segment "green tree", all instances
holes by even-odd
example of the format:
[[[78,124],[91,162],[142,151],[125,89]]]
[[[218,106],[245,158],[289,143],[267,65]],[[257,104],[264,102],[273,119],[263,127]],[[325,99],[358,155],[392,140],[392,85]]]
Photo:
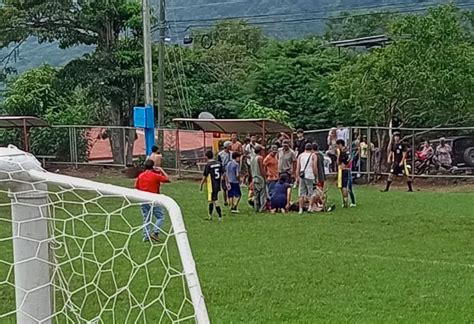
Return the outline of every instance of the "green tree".
[[[256,58],[260,49],[267,42],[260,29],[251,26],[244,22],[238,21],[225,21],[217,24],[214,29],[207,31],[204,35],[210,35],[215,40],[210,48],[203,48],[200,44],[200,35],[194,35],[196,42],[192,48],[180,49],[175,46],[167,47],[167,54],[171,61],[167,68],[167,120],[184,115],[196,117],[202,111],[209,111],[218,118],[228,118],[237,117],[240,111],[246,102],[245,81]],[[175,109],[181,105],[184,96],[190,109],[186,111]],[[179,84],[178,75],[185,77],[185,84]]]
[[[335,76],[331,84],[335,112],[347,120],[355,120],[368,124],[383,126],[391,126],[395,118],[400,121],[401,126],[433,126],[439,124],[459,123],[472,109],[474,103],[473,92],[474,88],[473,69],[474,52],[467,35],[461,25],[459,13],[455,7],[448,5],[429,10],[428,15],[408,15],[398,18],[391,26],[391,36],[395,39],[394,43],[386,48],[376,50],[366,55],[360,55],[354,64],[348,64]]]
[[[353,14],[346,12],[344,12],[336,17],[330,18],[327,23],[324,38],[329,41],[334,41],[358,38],[384,34],[386,33],[391,22],[398,14],[386,12],[372,12],[360,14]]]
[[[92,102],[88,100],[82,89],[78,88],[70,89],[63,88],[61,82],[58,78],[58,70],[46,65],[26,72],[17,78],[8,80],[4,95],[5,99],[1,108],[1,113],[11,115],[32,115],[40,117],[51,124],[75,124],[86,123],[91,119],[90,112],[94,107]],[[69,134],[67,129],[33,128],[30,137],[32,153],[42,155],[54,155],[66,161],[70,158]],[[2,144],[14,143],[20,146],[24,143],[18,143],[22,138],[18,131],[14,130],[2,131]],[[87,154],[87,140],[85,132],[79,132],[77,145],[79,157],[85,158]]]
[[[428,10],[428,15],[410,15],[402,16],[393,22],[390,28],[390,34],[394,41],[390,46],[372,51],[368,54],[359,55],[356,61],[347,65],[333,77],[331,84],[332,114],[349,123],[353,123],[389,127],[395,126],[395,122],[401,127],[431,127],[439,125],[461,125],[472,121],[474,102],[474,50],[468,34],[462,25],[460,14],[454,6],[447,5]],[[388,140],[385,132],[378,132],[378,144],[384,146]]]
[[[344,59],[339,57],[335,51],[324,46],[321,40],[314,38],[300,40],[282,41],[272,41],[264,48],[249,77],[247,93],[261,105],[288,112],[292,123],[295,127],[307,129],[323,128],[333,125],[333,118],[327,113],[329,86],[329,76],[339,69]]]
[[[9,0],[0,10],[0,47],[4,47],[14,42],[19,42],[34,35],[40,42],[58,41],[63,49],[77,44],[96,45],[95,53],[71,62],[62,74],[66,82],[73,87],[80,85],[89,92],[89,96],[96,98],[102,105],[101,116],[107,116],[107,119],[100,118],[100,122],[107,122],[115,126],[129,126],[131,121],[131,111],[134,105],[141,101],[142,74],[138,79],[143,64],[139,52],[141,48],[141,9],[139,3],[125,0],[94,1],[82,0],[51,1],[45,0],[31,1]],[[116,130],[110,132],[114,161],[122,164],[125,163],[125,148],[123,143],[127,142],[129,155],[126,160],[130,161],[135,134],[125,134]]]
[[[279,110],[267,107],[262,106],[253,100],[249,100],[242,110],[239,115],[240,118],[257,119],[268,119],[282,123],[287,125],[291,127],[293,126],[290,121],[290,115],[287,111]]]

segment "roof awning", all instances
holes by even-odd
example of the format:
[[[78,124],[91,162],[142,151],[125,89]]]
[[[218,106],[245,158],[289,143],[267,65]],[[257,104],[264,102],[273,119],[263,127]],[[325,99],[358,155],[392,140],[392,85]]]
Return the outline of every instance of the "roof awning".
[[[330,43],[332,45],[338,47],[353,47],[364,46],[366,47],[381,46],[385,45],[391,42],[391,40],[388,36],[384,35],[378,35],[376,36],[372,36],[353,39],[350,39],[338,41],[334,41]]]
[[[258,134],[264,132],[268,134],[274,134],[283,132],[288,133],[292,132],[291,128],[281,123],[265,119],[197,119],[180,118],[172,120],[177,123],[192,123],[204,132],[223,133],[229,134],[232,133]]]
[[[49,124],[45,121],[37,117],[25,116],[0,116],[0,128],[12,128],[35,127],[49,127]]]

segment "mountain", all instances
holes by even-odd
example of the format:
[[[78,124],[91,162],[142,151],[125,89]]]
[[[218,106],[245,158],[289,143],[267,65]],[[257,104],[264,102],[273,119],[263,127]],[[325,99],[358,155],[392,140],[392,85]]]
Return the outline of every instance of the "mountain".
[[[386,11],[390,10],[406,12],[420,12],[427,7],[448,2],[443,0],[167,0],[167,18],[170,28],[169,32],[171,39],[180,40],[188,33],[204,28],[208,28],[217,21],[221,19],[242,17],[261,27],[268,36],[282,38],[298,37],[323,32],[328,17],[338,16],[342,12],[350,12],[354,15],[371,11]],[[19,57],[13,65],[20,72],[27,70],[46,63],[56,66],[65,64],[71,60],[93,50],[92,46],[79,46],[64,50],[59,49],[56,43],[38,44],[35,39],[30,39],[19,47]],[[474,0],[458,0],[454,2],[464,9],[474,9]],[[159,0],[152,0],[152,4],[156,13]],[[0,53],[1,59],[9,49],[2,49]]]

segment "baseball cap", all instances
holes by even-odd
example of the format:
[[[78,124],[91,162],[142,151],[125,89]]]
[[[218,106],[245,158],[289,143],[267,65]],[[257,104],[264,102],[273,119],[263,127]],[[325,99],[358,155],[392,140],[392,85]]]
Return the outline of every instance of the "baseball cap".
[[[223,148],[227,148],[232,146],[232,143],[229,141],[225,141],[223,146],[225,147]]]

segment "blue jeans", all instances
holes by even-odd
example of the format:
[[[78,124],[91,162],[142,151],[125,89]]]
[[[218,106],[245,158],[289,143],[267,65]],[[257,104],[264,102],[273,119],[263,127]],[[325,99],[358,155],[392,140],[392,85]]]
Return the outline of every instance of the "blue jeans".
[[[143,216],[143,220],[144,226],[143,231],[143,235],[145,239],[149,239],[150,235],[149,226],[153,226],[153,233],[153,234],[158,235],[164,222],[164,214],[162,206],[152,206],[148,204],[141,205],[141,209]],[[152,222],[152,213],[156,219],[156,223],[153,225]]]
[[[268,192],[270,198],[272,198],[274,191],[275,186],[277,182],[277,180],[271,180],[267,182]]]

